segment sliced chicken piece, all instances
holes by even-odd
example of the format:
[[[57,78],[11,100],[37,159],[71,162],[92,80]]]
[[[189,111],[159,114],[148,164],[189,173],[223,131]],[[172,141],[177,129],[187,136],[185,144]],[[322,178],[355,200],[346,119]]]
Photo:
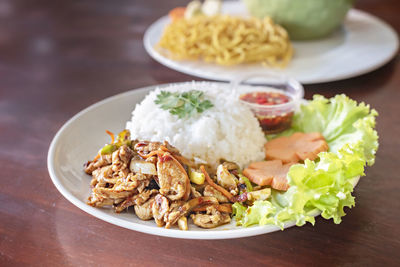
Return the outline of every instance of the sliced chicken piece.
[[[122,199],[127,198],[133,195],[134,193],[134,191],[115,191],[115,190],[111,188],[96,187],[94,188],[93,189],[93,193],[104,198],[118,199]]]
[[[144,190],[142,193],[136,194],[128,198],[127,198],[122,202],[119,205],[115,206],[115,212],[118,213],[122,212],[122,211],[131,206],[136,205],[141,206],[151,198],[155,198],[154,197],[158,192],[158,190],[153,189],[151,190]]]
[[[200,226],[198,227],[206,228],[208,229],[217,227],[221,225],[229,223],[231,220],[230,215],[227,213],[222,213],[216,210],[216,208],[212,206],[211,206],[207,208],[207,213],[205,214],[197,213],[199,214],[192,214],[191,217],[195,225]]]
[[[92,192],[92,193],[89,197],[87,203],[88,205],[99,208],[105,206],[109,206],[114,204],[114,199],[108,198],[103,197]]]
[[[283,163],[287,163],[292,162],[296,163],[302,160],[304,161],[305,159],[314,160],[318,157],[318,153],[325,151],[328,151],[329,147],[323,136],[319,133],[304,133],[298,132],[288,137],[285,136],[276,138],[269,141],[265,144],[265,152],[267,160],[282,160]]]
[[[123,145],[117,150],[112,153],[112,169],[118,176],[123,178],[127,176],[130,171],[129,168],[129,164],[134,154],[133,150],[128,147],[127,145]]]
[[[190,182],[187,174],[185,170],[182,166],[170,153],[167,152],[163,155],[158,157],[157,168],[158,177],[158,181],[160,188],[160,193],[166,196],[171,200],[178,200],[183,198],[186,196],[188,197],[190,193]]]
[[[139,180],[139,185],[137,187],[137,191],[140,193],[144,192],[149,185],[150,184],[150,180],[148,179],[140,181]]]
[[[211,206],[213,206],[217,211],[225,213],[232,213],[232,204],[224,203],[226,204],[214,204],[197,207],[192,210],[194,212],[208,211],[206,210]]]
[[[202,205],[217,204],[218,204],[218,202],[216,198],[212,197],[199,197],[197,198],[192,199],[185,203],[183,202],[179,202],[182,203],[174,207],[174,209],[170,209],[169,215],[165,216],[165,218],[166,224],[167,222],[166,228],[168,228],[176,223],[177,223],[178,219],[182,217],[182,216],[186,216],[195,208]]]
[[[98,168],[92,172],[92,178],[93,176],[91,183],[92,186],[96,186],[98,184],[104,185],[107,183],[112,183],[112,184],[116,183],[118,179],[114,178],[113,177],[112,165],[108,165],[100,168]]]
[[[152,213],[155,221],[158,226],[164,226],[165,222],[164,220],[164,216],[168,213],[169,209],[169,203],[168,199],[164,196],[160,194],[157,194],[155,198],[152,207]]]
[[[249,180],[261,186],[269,185],[273,188],[279,190],[286,191],[289,187],[286,177],[290,167],[294,163],[282,164],[282,160],[274,160],[270,161],[266,161],[251,163],[243,172],[244,175],[249,178]]]
[[[221,164],[229,171],[238,170],[240,169],[238,165],[236,163],[228,161],[226,161]]]
[[[227,190],[233,195],[237,195],[238,193],[238,189],[237,184],[238,182],[236,177],[228,171],[227,167],[222,164],[220,164],[217,168],[217,183]]]
[[[152,206],[155,200],[153,199],[155,198],[152,198],[140,205],[136,205],[134,206],[135,214],[142,220],[149,220],[153,218],[153,215]]]
[[[140,173],[150,175],[157,175],[156,167],[154,163],[149,162],[142,160],[131,160],[129,169],[134,173]]]
[[[184,230],[184,231],[188,230],[187,218],[184,216],[180,218],[179,218],[178,222],[178,226],[180,230]]]
[[[143,154],[147,154],[152,151],[156,150],[160,147],[161,143],[159,142],[139,141],[141,142],[137,142],[134,146],[134,150],[138,152],[139,153]]]
[[[110,165],[112,162],[112,158],[111,154],[109,155],[101,155],[97,160],[93,161],[89,161],[85,164],[84,169],[87,174],[92,174],[93,171],[104,166]]]
[[[155,142],[143,141],[135,144],[134,149],[136,151],[140,154],[142,155],[146,155],[153,151],[160,150],[166,151],[171,153],[174,154],[180,154],[178,150],[174,147],[170,145],[167,141],[162,142],[164,143],[159,142]]]
[[[195,187],[191,186],[190,185],[191,189],[191,193],[190,197],[193,198],[201,197],[202,196],[201,193],[196,190]]]
[[[204,189],[203,194],[204,196],[215,197],[218,201],[220,203],[224,203],[229,202],[228,198],[226,197],[220,192],[211,186],[209,185],[207,185]]]
[[[135,195],[135,204],[137,205],[141,205],[146,202],[151,198],[153,198],[158,194],[158,190],[154,189],[146,189],[146,190],[139,194]]]
[[[181,211],[181,210],[185,203],[186,202],[178,200],[171,203],[170,206],[168,213],[164,216],[164,220],[166,223],[166,224],[165,228],[169,228],[176,223],[183,217],[184,217]]]

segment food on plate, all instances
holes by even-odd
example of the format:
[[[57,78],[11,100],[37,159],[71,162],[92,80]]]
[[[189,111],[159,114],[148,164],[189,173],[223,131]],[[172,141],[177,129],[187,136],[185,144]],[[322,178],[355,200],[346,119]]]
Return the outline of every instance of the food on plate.
[[[213,104],[208,100],[204,100],[204,92],[197,90],[190,90],[182,93],[178,92],[172,92],[162,91],[157,95],[157,99],[153,102],[159,105],[162,109],[167,110],[172,114],[176,115],[180,118],[190,117],[193,113],[201,113],[207,109],[212,108]]]
[[[257,162],[251,163],[242,173],[254,183],[260,185],[270,185],[273,189],[285,191],[290,187],[286,178],[289,169],[292,165],[301,161],[310,160],[317,160],[319,152],[326,152],[329,148],[323,136],[317,132],[308,133],[296,132],[289,136],[283,136],[272,139],[265,144],[265,159],[268,161]]]
[[[329,99],[316,95],[312,101],[302,105],[299,111],[295,113],[291,128],[275,137],[291,135],[296,132],[310,133],[315,132],[321,133],[329,147],[329,151],[318,153],[318,159],[314,161],[307,159],[302,163],[295,164],[290,167],[287,177],[289,187],[288,191],[281,191],[273,190],[269,199],[261,201],[255,201],[251,206],[237,202],[233,204],[233,212],[236,221],[239,225],[248,226],[256,224],[273,224],[283,228],[286,222],[293,221],[299,226],[303,225],[307,222],[315,223],[314,215],[319,211],[324,219],[333,219],[335,223],[341,223],[341,218],[345,215],[344,207],[354,207],[355,201],[352,195],[354,184],[360,176],[364,176],[365,165],[373,165],[378,144],[378,135],[374,129],[377,112],[364,103],[358,104],[344,95],[338,95]]]
[[[255,91],[257,92],[252,92],[240,95],[240,99],[247,102],[262,105],[277,105],[287,103],[291,101],[291,97],[283,93],[270,91],[272,92],[261,92]]]
[[[299,227],[307,222],[314,224],[316,212],[321,212],[322,217],[340,223],[346,207],[353,207],[355,203],[352,194],[355,181],[364,174],[365,166],[373,164],[378,146],[378,135],[374,129],[377,112],[363,103],[358,104],[344,95],[338,95],[330,99],[319,96],[304,104],[295,112],[291,127],[283,132],[265,137],[255,117],[246,105],[222,83],[194,82],[167,86],[150,92],[141,103],[137,105],[127,126],[116,138],[109,131],[111,142],[102,147],[95,158],[86,164],[85,171],[92,176],[92,192],[87,203],[95,207],[113,206],[116,212],[121,212],[132,206],[137,216],[144,220],[153,219],[158,226],[173,227],[188,231],[190,221],[201,228],[212,228],[229,223],[233,217],[237,224],[244,226],[272,224],[284,228],[285,223],[294,221]]]
[[[214,16],[193,16],[189,18],[183,17],[180,19],[175,16],[171,22],[165,29],[157,46],[161,53],[175,60],[201,60],[227,66],[245,63],[261,63],[268,66],[277,67],[285,67],[291,59],[293,54],[293,49],[287,33],[283,28],[276,24],[269,18],[257,19],[259,18],[248,18],[226,15],[216,15]]]
[[[240,101],[229,85],[224,83],[196,82],[188,82],[179,84],[173,84],[163,88],[159,88],[149,93],[141,103],[137,104],[133,111],[131,120],[127,122],[126,129],[130,130],[133,139],[155,141],[161,142],[166,141],[175,146],[186,158],[193,159],[199,163],[207,163],[216,168],[220,159],[237,163],[241,168],[253,161],[259,161],[264,159],[264,145],[266,141],[264,134],[252,112],[244,105]],[[243,142],[243,140],[252,140],[252,142]]]
[[[273,91],[252,91],[240,95],[240,100],[246,103],[250,108],[254,114],[257,118],[264,132],[268,134],[278,133],[283,131],[290,127],[294,113],[296,105],[292,97],[284,93]]]
[[[245,183],[241,183],[239,165],[226,161],[219,164],[213,180],[203,165],[199,165],[181,155],[178,150],[167,142],[157,142],[130,140],[130,132],[125,130],[115,139],[112,133],[108,132],[112,138],[111,142],[103,147],[93,161],[85,163],[85,172],[92,176],[91,184],[92,192],[88,199],[87,204],[96,207],[113,206],[115,212],[119,213],[133,206],[136,215],[143,220],[154,219],[158,226],[170,227],[176,225],[182,230],[188,230],[187,219],[189,214],[195,225],[204,228],[213,228],[230,222],[232,210],[231,206],[233,202],[249,200],[246,196],[247,188]],[[269,189],[264,188],[257,191],[253,191],[251,196],[254,200],[268,197],[270,193]],[[192,173],[204,178],[192,181]],[[104,153],[104,147],[114,147]]]
[[[267,160],[280,160],[285,163],[295,163],[306,160],[306,159],[315,160],[320,152],[328,151],[328,145],[323,136],[319,132],[305,133],[298,132],[289,136],[285,136],[279,137],[269,141],[265,145],[265,154]]]
[[[243,0],[247,8],[251,15],[261,18],[268,16],[281,25],[289,32],[291,39],[296,40],[314,39],[324,37],[331,33],[340,26],[349,10],[353,5],[355,0],[270,0]]]

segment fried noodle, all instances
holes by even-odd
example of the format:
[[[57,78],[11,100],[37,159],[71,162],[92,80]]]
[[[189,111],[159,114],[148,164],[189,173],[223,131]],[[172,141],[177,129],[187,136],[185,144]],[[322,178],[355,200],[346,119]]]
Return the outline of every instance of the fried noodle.
[[[218,15],[213,17],[199,16],[188,19],[177,19],[170,23],[166,28],[157,47],[167,56],[175,60],[194,60],[201,59],[207,62],[216,63],[222,65],[234,65],[244,63],[249,63],[260,62],[265,65],[276,67],[285,67],[291,59],[293,54],[293,49],[286,30],[273,22],[271,18],[267,17],[263,19],[253,18],[244,18],[225,15]]]

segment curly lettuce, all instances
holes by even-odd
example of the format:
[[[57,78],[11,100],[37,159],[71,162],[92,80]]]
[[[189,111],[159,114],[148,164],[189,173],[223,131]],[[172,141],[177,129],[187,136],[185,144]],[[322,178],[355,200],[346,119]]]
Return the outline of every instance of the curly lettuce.
[[[332,219],[337,224],[341,222],[341,218],[345,215],[344,208],[355,206],[355,199],[352,195],[355,180],[364,175],[365,166],[374,164],[375,154],[378,148],[378,136],[375,130],[375,117],[379,114],[364,103],[359,104],[342,94],[329,99],[319,95],[315,95],[312,101],[300,107],[300,111],[294,115],[292,128],[281,134],[286,135],[296,132],[320,132],[325,138],[329,145],[329,151],[319,153],[319,160],[313,161],[307,160],[302,164],[293,165],[290,169],[287,176],[290,187],[286,192],[273,191],[270,200],[255,201],[252,206],[246,207],[239,203],[233,204],[233,210],[237,224],[245,226],[273,224],[283,228],[288,221],[295,221],[297,226],[301,226],[308,222],[315,224],[315,216],[319,211],[324,219]]]

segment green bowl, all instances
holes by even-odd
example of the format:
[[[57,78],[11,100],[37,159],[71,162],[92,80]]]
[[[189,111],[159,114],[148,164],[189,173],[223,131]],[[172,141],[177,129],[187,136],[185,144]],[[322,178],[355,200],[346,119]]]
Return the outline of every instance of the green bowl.
[[[262,18],[262,17],[269,16],[277,23],[286,28],[292,40],[306,40],[322,38],[328,35],[340,26],[349,10],[353,5],[355,0],[243,0],[251,15]]]

